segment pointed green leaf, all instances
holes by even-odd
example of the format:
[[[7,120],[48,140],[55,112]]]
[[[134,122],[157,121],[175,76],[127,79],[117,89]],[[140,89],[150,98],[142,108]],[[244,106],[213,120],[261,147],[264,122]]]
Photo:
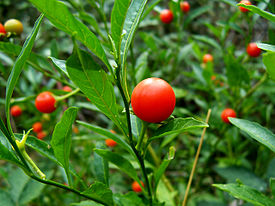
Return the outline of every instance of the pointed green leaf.
[[[96,153],[94,153],[93,168],[93,169],[95,176],[96,180],[103,183],[107,186],[109,186],[109,168],[108,161],[103,158]],[[97,142],[96,144],[96,148],[98,149],[102,149],[106,148],[106,146],[104,147],[103,143],[101,142]]]
[[[229,118],[230,122],[237,127],[246,132],[249,136],[258,141],[266,146],[274,152],[275,152],[275,135],[269,130],[263,127],[259,124],[255,122],[252,122],[247,120],[235,118]]]
[[[82,23],[74,17],[72,13],[63,2],[55,0],[29,0],[40,12],[44,13],[47,18],[59,29],[74,37],[81,42],[86,46],[98,57],[102,60],[109,69],[111,69],[107,58],[105,52],[102,47],[100,42],[93,32],[91,32],[88,27],[87,27]]]
[[[104,184],[99,182],[96,182],[90,186],[87,190],[81,193],[82,194],[86,195],[95,199],[99,200],[107,205],[113,205],[113,195],[111,190]]]
[[[11,133],[12,133],[12,129],[10,123],[10,103],[13,91],[15,87],[21,73],[23,69],[24,65],[30,54],[37,34],[41,23],[43,18],[42,14],[37,20],[31,33],[26,40],[21,51],[19,56],[18,56],[10,74],[8,79],[6,93],[6,102],[5,107],[7,122],[8,128]]]
[[[258,206],[275,206],[275,202],[267,197],[265,195],[254,189],[245,185],[233,184],[214,184],[213,186],[218,188],[222,190],[227,192],[236,198],[239,199],[246,201]]]
[[[63,73],[68,77],[69,77],[68,73],[66,69],[66,62],[65,60],[61,60],[57,59],[54,57],[49,57],[49,58],[53,63],[55,67],[59,70],[59,72]]]
[[[209,127],[207,126],[209,125],[204,122],[197,120],[193,118],[189,117],[190,118],[176,118],[172,120],[158,128],[156,132],[154,133],[153,137],[150,138],[149,141],[168,135],[176,133],[181,133],[190,130],[198,128],[200,128]]]
[[[261,49],[266,51],[275,52],[275,45],[272,45],[264,43],[257,43],[257,46]]]
[[[263,55],[263,62],[266,68],[270,78],[275,81],[275,66],[274,68],[275,62],[275,52],[268,52],[264,54]]]
[[[14,154],[10,151],[0,142],[0,158],[1,160],[10,161],[8,162],[14,163],[19,166],[22,167],[23,165],[21,163]]]
[[[123,30],[124,23],[126,16],[131,0],[115,0],[111,15],[111,29],[112,39],[114,40],[116,47],[117,51],[119,51],[120,47]]]
[[[66,64],[68,73],[72,80],[81,90],[96,106],[99,109],[108,117],[124,132],[124,127],[122,123],[119,118],[118,110],[117,109],[115,95],[113,86],[109,80],[107,75],[101,68],[92,58],[89,54],[79,49],[80,53],[80,58],[75,53],[68,59]]]
[[[273,22],[275,22],[275,15],[273,14],[260,9],[257,7],[253,5],[248,5],[240,4],[236,4],[239,6],[246,8],[254,13],[258,14],[264,18]]]
[[[71,141],[72,125],[74,122],[77,114],[77,110],[79,110],[75,107],[71,107],[65,111],[60,121],[56,125],[54,130],[53,133],[51,141],[51,145],[53,149],[55,156],[57,159],[63,166],[66,172],[68,179],[70,179],[69,174],[69,158],[71,146]]]
[[[130,162],[126,159],[120,155],[106,150],[99,149],[95,149],[94,151],[101,156],[107,160],[114,164],[124,172],[132,178],[137,181],[139,181],[136,171]]]

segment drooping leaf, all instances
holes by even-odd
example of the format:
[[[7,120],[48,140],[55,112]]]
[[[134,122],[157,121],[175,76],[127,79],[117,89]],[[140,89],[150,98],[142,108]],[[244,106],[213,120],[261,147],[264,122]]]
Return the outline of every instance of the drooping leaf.
[[[275,66],[274,68],[275,62],[275,52],[268,52],[264,54],[263,55],[263,62],[266,68],[270,78],[274,81],[275,81]]]
[[[236,4],[239,6],[246,8],[254,13],[258,14],[264,18],[273,22],[275,22],[275,15],[271,13],[264,11],[258,8],[257,6],[252,5]]]
[[[38,0],[40,1],[33,0],[29,0],[40,12],[44,13],[47,18],[59,29],[74,37],[81,42],[86,46],[99,58],[104,62],[107,67],[111,70],[108,60],[99,40],[85,25],[75,18],[71,12],[63,2],[56,0]]]
[[[249,136],[268,147],[270,149],[274,152],[275,152],[275,135],[269,130],[263,127],[257,123],[242,119],[234,118],[229,118],[230,122],[237,127],[246,132]]]
[[[107,205],[113,205],[113,194],[111,190],[104,184],[99,182],[96,182],[90,186],[87,190],[81,193],[82,194],[86,195],[95,199],[99,200]]]
[[[23,69],[24,65],[30,54],[37,34],[41,23],[43,18],[42,14],[37,20],[31,33],[26,40],[20,53],[16,60],[8,79],[6,93],[6,100],[5,107],[7,122],[8,128],[10,132],[12,134],[12,130],[10,122],[10,103],[13,91],[15,87],[21,73]]]
[[[118,110],[117,109],[115,95],[113,86],[109,80],[107,75],[101,68],[92,58],[89,54],[79,49],[80,57],[75,53],[68,59],[66,64],[68,73],[72,80],[80,89],[93,103],[99,109],[108,117],[123,131],[125,131],[123,124],[119,118]]]
[[[227,192],[233,196],[238,199],[242,199],[243,200],[251,203],[258,206],[275,206],[275,202],[267,197],[263,194],[253,188],[249,187],[245,185],[237,184],[214,184],[213,186],[218,188],[222,190]]]

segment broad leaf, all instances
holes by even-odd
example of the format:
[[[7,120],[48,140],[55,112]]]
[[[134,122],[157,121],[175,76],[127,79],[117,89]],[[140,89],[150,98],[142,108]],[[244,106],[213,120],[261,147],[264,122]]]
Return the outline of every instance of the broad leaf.
[[[103,158],[96,153],[94,153],[94,159],[92,165],[93,163],[93,169],[95,176],[96,180],[103,183],[108,186],[109,186],[109,170],[108,161]],[[104,146],[102,142],[97,142],[96,147],[98,149],[104,149]]]
[[[229,118],[230,122],[237,127],[246,132],[249,136],[258,141],[266,146],[274,152],[275,152],[275,135],[269,130],[263,127],[257,123],[242,119],[234,118]]]
[[[239,6],[246,8],[254,13],[258,14],[264,18],[273,22],[275,22],[275,15],[271,13],[264,11],[253,5],[248,5],[240,4],[236,4]]]
[[[121,121],[120,121],[116,104],[114,89],[110,81],[109,80],[107,75],[101,68],[92,58],[89,54],[79,49],[80,57],[75,53],[68,59],[66,64],[69,75],[71,79],[80,89],[96,106],[99,109],[108,117],[124,132],[124,127]]]
[[[214,184],[213,186],[218,188],[227,192],[236,198],[246,201],[258,206],[275,206],[275,202],[267,197],[263,194],[256,190],[250,187],[244,185],[236,184]]]
[[[263,54],[263,62],[266,68],[270,78],[275,81],[275,66],[274,68],[275,62],[275,52],[270,52]]]
[[[79,110],[75,107],[71,107],[65,111],[60,121],[56,125],[54,130],[53,133],[51,141],[51,145],[53,149],[55,156],[57,159],[63,166],[66,172],[67,176],[70,182],[69,169],[69,158],[71,146],[71,141],[72,125],[74,122],[77,114],[77,110]]]
[[[0,190],[0,205],[7,206],[14,206],[15,203],[13,202],[12,197],[8,192],[1,189]]]
[[[36,6],[40,12],[44,13],[47,18],[59,29],[74,37],[81,42],[86,46],[98,57],[104,62],[107,67],[111,70],[108,60],[99,40],[85,25],[75,18],[71,12],[63,2],[55,0],[29,0],[32,4]]]
[[[114,164],[124,172],[132,178],[137,181],[140,182],[140,181],[137,175],[136,171],[130,162],[126,159],[120,155],[106,150],[99,149],[95,149],[94,151],[101,156],[107,160]]]
[[[197,120],[193,118],[189,117],[190,118],[176,118],[170,121],[166,124],[158,128],[156,132],[154,133],[153,137],[150,138],[149,141],[168,135],[176,133],[181,133],[190,130],[198,128],[209,127],[207,126],[209,125],[204,122]]]
[[[107,205],[113,205],[113,199],[112,195],[113,195],[111,190],[104,184],[99,182],[97,182],[93,184],[85,191],[81,193],[85,195],[86,195],[100,201],[101,202],[106,204]]]
[[[20,53],[16,60],[8,79],[6,93],[6,100],[5,107],[7,122],[8,128],[11,133],[12,133],[12,129],[10,123],[10,103],[13,91],[15,87],[23,68],[26,61],[29,57],[37,34],[41,23],[43,18],[42,14],[37,20],[31,33],[26,40]]]

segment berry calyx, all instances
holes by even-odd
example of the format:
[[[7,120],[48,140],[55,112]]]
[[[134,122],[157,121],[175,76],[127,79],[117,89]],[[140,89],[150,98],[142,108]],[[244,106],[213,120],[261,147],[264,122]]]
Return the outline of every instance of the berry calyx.
[[[23,25],[19,20],[15,19],[10,19],[6,21],[4,25],[6,32],[15,33],[13,34],[20,35],[23,31]]]
[[[137,193],[138,193],[142,192],[142,188],[137,181],[134,181],[132,184],[132,190],[136,192]],[[142,186],[144,187],[144,183],[141,181]]]
[[[41,140],[42,140],[46,137],[46,133],[43,131],[37,133],[37,138]]]
[[[249,43],[246,49],[247,53],[250,57],[258,57],[260,55],[261,51],[260,47],[259,49],[256,43]]]
[[[34,132],[37,133],[41,132],[42,130],[42,123],[40,122],[35,122],[32,126]]]
[[[43,92],[38,95],[35,100],[35,105],[38,110],[39,111],[43,113],[52,113],[56,108],[55,103],[56,105],[56,101],[51,92],[45,91],[47,92]]]
[[[240,3],[246,5],[251,5],[251,2],[248,0],[243,0],[238,3]],[[249,10],[245,8],[240,6],[240,8],[239,6],[240,11],[244,13],[249,12]]]
[[[233,109],[229,108],[227,108],[223,110],[221,114],[221,117],[222,121],[228,124],[231,122],[229,120],[228,117],[232,117],[234,118],[236,117],[236,113]]]
[[[205,63],[209,62],[213,62],[213,56],[210,54],[205,54],[203,57],[203,62]]]
[[[152,123],[157,123],[166,120],[172,113],[174,109],[176,101],[175,94],[172,88],[165,80],[158,78],[149,78],[142,81],[135,87],[132,94],[131,99],[132,108],[136,116],[144,121]]]
[[[14,106],[12,106],[10,111],[12,116],[15,117],[17,117],[21,115],[22,114],[22,110],[20,106],[16,105]]]
[[[111,139],[106,139],[105,142],[108,147],[115,147],[117,144],[117,142]]]
[[[160,17],[161,21],[166,24],[170,24],[173,20],[173,14],[171,10],[167,9],[166,9],[162,11],[161,10]]]
[[[66,92],[71,92],[72,91],[71,87],[68,86],[64,86],[62,90]]]
[[[190,6],[188,2],[186,1],[182,1],[184,2],[180,2],[180,7],[182,11],[182,12],[187,13],[189,12],[190,8]]]

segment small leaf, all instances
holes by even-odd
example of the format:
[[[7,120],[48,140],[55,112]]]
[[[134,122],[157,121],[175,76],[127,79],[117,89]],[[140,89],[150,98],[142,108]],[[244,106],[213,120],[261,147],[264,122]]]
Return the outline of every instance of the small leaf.
[[[237,6],[240,6],[245,8],[253,12],[254,13],[258,14],[264,18],[273,22],[275,22],[275,15],[271,13],[264,11],[253,5],[247,5],[241,4],[237,4]]]
[[[65,111],[60,121],[56,125],[54,130],[53,133],[51,141],[51,145],[53,149],[55,156],[57,159],[63,166],[66,172],[67,176],[70,182],[69,171],[69,158],[71,146],[71,141],[72,125],[74,122],[77,114],[77,110],[79,110],[75,107],[71,107]]]
[[[266,68],[270,78],[274,81],[275,81],[275,66],[274,68],[275,62],[275,52],[268,52],[264,54],[263,55],[263,62]]]
[[[68,77],[69,77],[68,73],[66,69],[66,62],[65,60],[61,60],[57,59],[54,57],[49,57],[49,58],[53,63],[55,67],[59,70],[59,72],[63,73]]]
[[[259,48],[263,50],[271,52],[275,52],[275,45],[273,45],[262,43],[256,43]]]
[[[176,118],[170,121],[166,124],[158,128],[156,132],[154,133],[153,137],[152,137],[148,140],[151,141],[158,138],[175,133],[181,133],[190,130],[198,128],[208,127],[208,124],[190,117],[188,118]]]
[[[104,184],[99,182],[96,182],[90,186],[87,190],[81,193],[82,194],[86,195],[93,198],[97,200],[99,200],[107,205],[113,205],[113,195],[111,190]]]
[[[140,181],[137,175],[136,171],[130,162],[126,159],[120,155],[106,150],[99,149],[95,149],[94,151],[101,156],[107,160],[114,164],[124,172],[132,178],[137,181],[140,182]]]
[[[230,122],[237,127],[246,132],[249,136],[258,141],[266,146],[274,152],[275,152],[275,135],[269,130],[263,127],[257,123],[242,119],[234,118],[229,118]]]
[[[227,192],[236,198],[239,199],[249,202],[258,206],[275,206],[275,202],[267,197],[263,194],[256,190],[250,187],[244,185],[236,184],[214,184],[213,186],[218,188],[222,190]]]

